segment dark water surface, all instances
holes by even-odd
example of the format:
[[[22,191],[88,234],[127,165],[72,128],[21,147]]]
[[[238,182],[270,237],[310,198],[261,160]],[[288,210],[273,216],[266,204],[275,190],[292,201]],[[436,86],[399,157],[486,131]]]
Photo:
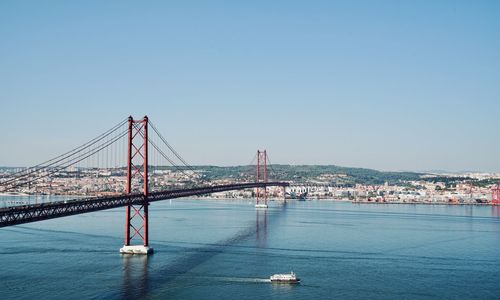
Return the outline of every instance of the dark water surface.
[[[123,243],[124,209],[116,209],[0,229],[0,299],[146,298],[151,299],[175,298],[180,299],[352,299],[369,298],[373,299],[456,298],[498,299],[500,283],[500,207],[389,205],[369,205],[324,201],[289,202],[287,206],[274,202],[267,211],[256,211],[251,201],[169,200],[150,205],[150,241],[156,252],[151,256],[122,256],[117,252]],[[292,271],[297,273],[303,283],[295,286],[269,284],[266,280],[271,274]]]

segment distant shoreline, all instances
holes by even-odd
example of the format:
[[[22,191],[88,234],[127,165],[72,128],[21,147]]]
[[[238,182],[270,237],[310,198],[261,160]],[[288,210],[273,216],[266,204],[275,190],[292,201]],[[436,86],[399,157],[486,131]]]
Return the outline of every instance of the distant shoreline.
[[[404,202],[400,201],[394,202],[385,202],[350,200],[344,199],[322,198],[314,198],[305,200],[295,199],[287,199],[284,201],[295,201],[299,202],[318,201],[325,201],[340,202],[356,204],[391,205],[391,204],[400,205],[428,205],[451,206],[490,206],[494,207],[496,206],[500,207],[500,205],[492,203],[458,203],[436,202]],[[60,198],[70,198],[74,197],[75,199],[89,196],[75,195],[53,194],[49,195],[17,193],[0,193],[0,197],[45,197],[49,198],[53,197]],[[241,201],[255,201],[255,198],[222,198],[206,196],[192,196],[194,197],[178,198],[176,200],[189,199],[212,200],[221,200],[228,201],[226,200]],[[267,202],[284,202],[283,198],[268,198]]]
[[[362,201],[350,201],[354,204],[375,204],[386,205],[391,204],[404,205],[404,204],[409,205],[437,205],[456,206],[499,206],[492,203],[453,203],[437,202],[433,203],[427,202],[384,202]]]

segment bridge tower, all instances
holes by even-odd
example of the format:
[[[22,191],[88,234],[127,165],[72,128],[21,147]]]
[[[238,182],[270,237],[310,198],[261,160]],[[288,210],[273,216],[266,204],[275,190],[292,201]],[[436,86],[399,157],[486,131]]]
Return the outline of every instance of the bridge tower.
[[[259,182],[267,183],[267,154],[266,150],[263,151],[257,150],[256,178],[256,183],[261,183]],[[267,186],[262,187],[256,187],[256,203],[255,208],[267,208]]]
[[[499,185],[492,187],[492,204],[495,205],[500,205],[500,185]]]
[[[126,194],[139,193],[143,193],[143,198],[142,202],[136,203],[129,203],[126,205],[125,232],[125,237],[124,246],[120,249],[120,253],[127,254],[148,254],[153,253],[153,248],[149,248],[148,233],[148,208],[149,204],[148,197],[148,117],[146,116],[140,120],[135,120],[130,116],[128,119],[128,134],[127,167]],[[141,241],[141,245],[130,245],[134,239]]]

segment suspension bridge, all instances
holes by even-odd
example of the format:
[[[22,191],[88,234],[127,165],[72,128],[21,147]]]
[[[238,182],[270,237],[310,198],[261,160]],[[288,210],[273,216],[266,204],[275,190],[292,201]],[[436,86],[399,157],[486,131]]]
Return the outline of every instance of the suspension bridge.
[[[151,202],[184,197],[197,196],[220,192],[249,189],[255,189],[256,209],[267,209],[267,187],[282,187],[284,197],[287,182],[269,180],[267,151],[258,151],[249,166],[256,160],[255,166],[230,183],[207,180],[172,147],[146,115],[143,119],[127,118],[102,134],[72,150],[39,164],[0,177],[0,193],[60,193],[66,195],[75,195],[74,199],[7,207],[0,209],[0,227],[4,227],[80,214],[121,207],[125,207],[125,238],[120,253],[139,254],[149,254],[153,252],[148,236],[149,230],[148,211]],[[196,182],[189,182],[189,178],[197,178]]]

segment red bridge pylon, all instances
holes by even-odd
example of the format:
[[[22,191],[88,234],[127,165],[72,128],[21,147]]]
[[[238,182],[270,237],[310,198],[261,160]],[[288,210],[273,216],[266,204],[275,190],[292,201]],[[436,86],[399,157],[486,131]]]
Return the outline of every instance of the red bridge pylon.
[[[146,116],[141,120],[135,120],[130,116],[128,120],[127,180],[126,183],[126,194],[137,193],[143,192],[143,199],[142,203],[127,204],[126,208],[125,241],[124,246],[120,249],[120,253],[127,254],[149,254],[153,252],[153,248],[149,248],[148,235],[148,208],[149,204],[148,199],[148,117]],[[130,245],[134,238],[142,241],[142,245]]]
[[[256,183],[263,182],[267,182],[267,155],[266,150],[263,151],[257,150],[256,178]],[[267,208],[267,187],[256,187],[256,203],[255,208]]]
[[[499,185],[492,187],[492,204],[495,205],[500,205],[500,185]]]

